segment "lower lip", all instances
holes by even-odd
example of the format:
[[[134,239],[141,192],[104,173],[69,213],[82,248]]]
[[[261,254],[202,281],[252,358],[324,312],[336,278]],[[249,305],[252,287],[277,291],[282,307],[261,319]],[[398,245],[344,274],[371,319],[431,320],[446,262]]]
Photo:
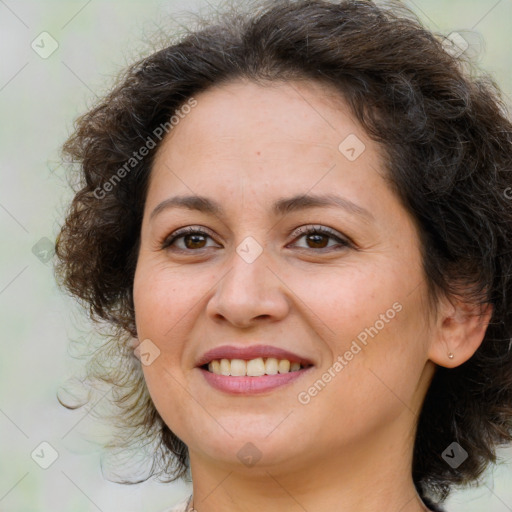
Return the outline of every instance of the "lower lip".
[[[311,370],[313,366],[307,368],[292,372],[282,374],[270,375],[265,375],[257,377],[239,377],[227,376],[215,374],[206,370],[199,368],[207,382],[214,388],[221,391],[232,394],[254,394],[268,392],[298,379]]]

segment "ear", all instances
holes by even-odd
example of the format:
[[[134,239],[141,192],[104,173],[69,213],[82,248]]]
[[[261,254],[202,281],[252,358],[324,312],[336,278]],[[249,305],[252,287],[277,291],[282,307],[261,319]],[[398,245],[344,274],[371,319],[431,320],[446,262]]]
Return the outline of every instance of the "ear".
[[[440,304],[428,355],[429,359],[438,365],[449,368],[457,367],[471,358],[481,344],[492,315],[493,309],[492,304],[480,305],[470,304],[460,299],[444,299]],[[448,356],[453,353],[453,358]]]

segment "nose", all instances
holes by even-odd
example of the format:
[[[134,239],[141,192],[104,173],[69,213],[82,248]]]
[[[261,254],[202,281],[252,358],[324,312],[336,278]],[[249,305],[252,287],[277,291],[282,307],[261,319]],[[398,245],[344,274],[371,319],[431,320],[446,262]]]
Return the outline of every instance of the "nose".
[[[247,261],[234,251],[228,270],[219,283],[207,306],[207,314],[217,322],[223,320],[239,328],[247,328],[253,326],[262,321],[273,322],[283,319],[288,313],[289,305],[285,286],[278,276],[277,272],[269,267],[269,260],[266,256],[265,251],[255,260],[251,262]]]

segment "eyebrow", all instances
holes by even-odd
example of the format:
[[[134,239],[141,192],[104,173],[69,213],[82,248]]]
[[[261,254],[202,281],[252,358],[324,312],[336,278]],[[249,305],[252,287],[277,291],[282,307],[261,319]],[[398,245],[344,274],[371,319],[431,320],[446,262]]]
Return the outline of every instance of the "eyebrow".
[[[343,209],[349,213],[354,215],[363,217],[367,220],[374,220],[374,216],[369,211],[345,198],[331,194],[320,195],[301,194],[286,198],[282,198],[273,203],[272,211],[275,216],[282,216],[297,211],[321,207],[335,207]],[[150,214],[150,219],[152,219],[158,214],[165,210],[173,208],[179,208],[198,211],[204,213],[220,217],[224,217],[224,211],[221,205],[217,201],[203,196],[191,195],[185,196],[177,196],[166,199],[157,205]]]

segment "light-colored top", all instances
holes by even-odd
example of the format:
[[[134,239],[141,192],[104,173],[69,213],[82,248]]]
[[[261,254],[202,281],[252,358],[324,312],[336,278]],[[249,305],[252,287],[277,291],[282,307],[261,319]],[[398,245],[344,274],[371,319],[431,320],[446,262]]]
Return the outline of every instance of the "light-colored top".
[[[192,495],[180,502],[173,507],[169,509],[167,509],[161,512],[186,512],[189,510],[189,504],[191,504],[192,499]]]

